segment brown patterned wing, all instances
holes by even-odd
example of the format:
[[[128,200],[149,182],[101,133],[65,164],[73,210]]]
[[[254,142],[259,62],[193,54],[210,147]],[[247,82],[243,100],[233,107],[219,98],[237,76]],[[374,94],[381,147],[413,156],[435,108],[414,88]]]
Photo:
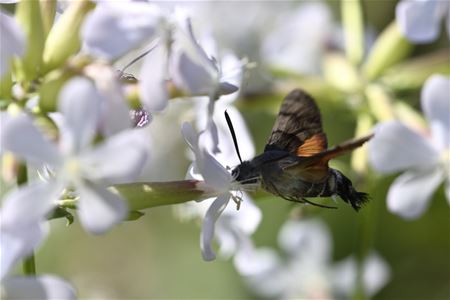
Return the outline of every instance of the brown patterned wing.
[[[284,150],[298,156],[312,156],[327,149],[327,139],[322,130],[322,125],[320,111],[312,97],[305,92],[299,89],[295,89],[287,95],[283,102],[279,113],[264,151],[277,150]]]

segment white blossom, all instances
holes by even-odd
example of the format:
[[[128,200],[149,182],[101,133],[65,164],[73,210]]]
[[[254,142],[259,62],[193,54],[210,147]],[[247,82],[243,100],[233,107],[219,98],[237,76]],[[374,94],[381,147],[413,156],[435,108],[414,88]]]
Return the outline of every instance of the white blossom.
[[[331,262],[331,237],[325,225],[317,220],[290,220],[285,223],[279,233],[279,245],[285,255],[285,259],[274,250],[269,248],[254,248],[250,251],[239,253],[234,260],[236,268],[243,277],[251,290],[260,296],[273,298],[290,299],[326,299],[341,297],[348,299],[356,287],[358,266],[352,257],[336,264]],[[369,255],[365,260],[362,266],[363,278],[362,277],[363,286],[368,296],[372,296],[382,288],[388,280],[390,272],[386,263],[378,256]]]
[[[422,90],[421,99],[422,110],[430,124],[430,135],[421,134],[398,121],[394,121],[378,124],[375,129],[375,136],[369,145],[369,158],[374,168],[378,171],[384,173],[392,173],[398,171],[406,171],[398,177],[390,187],[387,197],[388,207],[390,211],[405,218],[417,218],[425,211],[436,189],[445,181],[447,199],[450,203],[450,120],[449,116],[450,110],[450,78],[440,75],[434,75],[427,80]]]
[[[445,0],[401,0],[396,7],[396,21],[401,32],[409,41],[417,43],[426,43],[431,42],[439,36],[442,22],[444,19],[449,37],[450,37],[450,2]]]
[[[107,189],[108,185],[130,181],[138,175],[146,156],[147,148],[138,131],[126,130],[108,138],[98,145],[92,145],[97,129],[100,112],[100,95],[89,80],[81,78],[75,78],[65,85],[60,95],[59,108],[64,117],[60,129],[60,141],[58,146],[48,141],[34,125],[28,116],[22,115],[8,120],[2,131],[3,147],[31,163],[39,165],[45,164],[55,175],[44,181],[35,181],[17,190],[5,198],[1,211],[4,224],[15,227],[44,220],[47,214],[53,210],[64,188],[74,189],[79,199],[77,205],[80,221],[90,233],[103,233],[112,226],[121,222],[127,216],[127,206],[121,197]]]
[[[195,215],[204,214],[200,244],[204,260],[213,260],[216,256],[212,248],[212,242],[215,236],[216,236],[220,244],[222,254],[228,256],[238,251],[241,246],[246,247],[249,241],[248,236],[254,232],[261,219],[261,214],[259,210],[245,194],[239,196],[239,192],[234,192],[242,188],[234,180],[229,171],[222,166],[216,159],[205,147],[204,139],[208,139],[208,135],[202,134],[198,135],[190,124],[184,123],[182,129],[183,135],[195,156],[195,160],[190,168],[188,177],[204,181],[204,190],[209,190],[212,196],[216,196],[214,200],[204,200],[204,203],[211,203],[206,210],[206,204],[200,203],[195,209]],[[233,211],[228,205],[231,197],[239,205],[241,205],[241,210],[237,211]],[[179,210],[188,209],[192,212],[193,202],[187,206],[181,207]]]

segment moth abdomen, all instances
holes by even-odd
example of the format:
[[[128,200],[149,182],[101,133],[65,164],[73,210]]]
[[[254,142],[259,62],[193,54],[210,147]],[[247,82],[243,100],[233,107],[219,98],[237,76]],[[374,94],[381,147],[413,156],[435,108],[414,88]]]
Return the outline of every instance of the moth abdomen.
[[[339,171],[331,168],[332,173],[334,174],[336,187],[336,194],[343,200],[348,203],[350,203],[353,208],[357,211],[366,203],[369,201],[369,195],[366,193],[356,191],[351,182],[348,178]]]

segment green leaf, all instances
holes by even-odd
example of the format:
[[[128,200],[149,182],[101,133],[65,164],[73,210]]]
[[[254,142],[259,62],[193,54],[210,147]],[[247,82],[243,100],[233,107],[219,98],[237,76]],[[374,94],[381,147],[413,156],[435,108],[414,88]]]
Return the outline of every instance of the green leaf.
[[[444,49],[433,53],[424,55],[404,62],[388,69],[380,79],[383,84],[395,90],[411,90],[420,89],[428,78],[433,74],[437,74],[450,75],[450,49]]]
[[[45,36],[39,1],[21,1],[17,4],[16,15],[17,21],[21,26],[27,38],[26,51],[24,57],[20,60],[17,61],[16,68],[16,76],[19,81],[26,80],[31,80],[35,79],[42,65],[42,57],[45,40]]]
[[[378,78],[385,70],[402,60],[409,55],[413,48],[413,45],[406,40],[401,34],[394,20],[380,35],[376,41],[363,68],[367,78],[371,80]]]
[[[341,10],[344,33],[345,41],[345,47],[346,55],[349,61],[351,61],[354,65],[358,65],[361,61],[363,57],[364,53],[364,24],[362,6],[360,0],[354,0],[350,1],[346,0],[341,0]]]
[[[360,77],[355,67],[343,56],[336,53],[325,55],[324,62],[324,76],[327,82],[331,85],[340,90],[344,92],[351,93],[358,92],[361,87]]]
[[[43,56],[45,72],[47,72],[60,66],[65,62],[68,57],[78,52],[81,46],[81,42],[79,34],[81,26],[85,17],[95,6],[93,3],[87,0],[78,0],[71,3],[68,9],[62,14],[57,23],[53,26],[48,35],[45,45]]]

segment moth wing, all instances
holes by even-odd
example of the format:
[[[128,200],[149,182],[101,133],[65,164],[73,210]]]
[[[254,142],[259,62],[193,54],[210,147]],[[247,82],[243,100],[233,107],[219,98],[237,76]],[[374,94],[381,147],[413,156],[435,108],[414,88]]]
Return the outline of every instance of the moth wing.
[[[328,161],[338,156],[342,155],[351,151],[361,146],[372,138],[374,134],[371,134],[360,138],[347,141],[327,150],[314,155],[309,157],[299,157],[298,162],[284,167],[283,170],[289,172],[306,179],[310,180],[310,182],[318,182],[322,180],[327,177],[328,173]]]
[[[327,140],[326,136],[323,132],[320,112],[318,107],[312,97],[305,92],[299,89],[295,89],[286,96],[282,104],[278,115],[264,151],[277,150],[285,150],[292,154],[299,156],[311,156],[321,152],[327,149]]]

